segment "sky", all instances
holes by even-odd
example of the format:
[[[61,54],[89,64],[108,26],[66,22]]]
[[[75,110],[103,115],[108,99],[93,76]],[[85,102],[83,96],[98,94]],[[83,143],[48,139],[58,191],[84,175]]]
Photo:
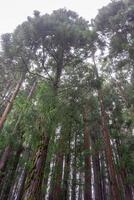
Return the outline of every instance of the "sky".
[[[20,24],[27,19],[27,16],[32,16],[34,10],[38,10],[42,13],[40,14],[50,13],[54,10],[61,8],[65,8],[70,9],[76,12],[87,20],[89,20],[95,17],[97,13],[98,9],[106,5],[111,1],[109,0],[54,0],[5,0],[0,0],[0,34],[11,32],[16,28],[16,26]]]

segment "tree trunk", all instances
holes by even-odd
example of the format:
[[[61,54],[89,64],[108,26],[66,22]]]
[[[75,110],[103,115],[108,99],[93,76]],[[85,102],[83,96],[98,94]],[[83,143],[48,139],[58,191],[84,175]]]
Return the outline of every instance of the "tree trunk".
[[[94,186],[95,200],[103,200],[102,190],[101,179],[101,175],[100,164],[99,155],[99,151],[98,153],[96,149],[95,152],[93,156],[93,165],[94,181]],[[94,137],[92,137],[93,145],[94,145],[96,144],[95,140],[97,139]]]
[[[18,198],[18,199],[19,200],[21,199],[21,197],[19,198],[17,197],[22,196],[20,194],[22,190],[23,192],[24,184],[26,176],[27,169],[26,168],[26,162],[24,167],[20,167],[19,165],[17,172],[18,172],[15,182],[15,184],[13,186],[11,193],[8,198],[8,200],[16,200]]]
[[[43,187],[42,195],[42,199],[45,199],[45,197],[47,194],[47,188],[49,183],[48,182],[51,169],[51,161],[49,160],[50,161],[46,160],[46,166],[45,164],[44,174]]]
[[[82,176],[82,172],[80,170],[79,181],[79,185],[78,196],[78,200],[82,200],[82,181],[83,183]]]
[[[76,199],[76,190],[77,182],[76,184],[77,180],[77,133],[73,133],[75,134],[74,139],[74,143],[73,147],[74,151],[72,154],[72,167],[71,165],[72,171],[72,186],[71,189],[72,187],[71,199]]]
[[[61,132],[58,146],[58,151],[56,157],[56,163],[54,176],[53,193],[53,200],[62,200],[62,190],[61,186],[62,180],[63,164],[63,160],[64,144],[65,146],[64,140],[64,136],[62,132],[61,130]]]
[[[60,79],[62,73],[63,67],[63,55],[64,53],[62,49],[60,53],[61,54],[60,57],[61,57],[57,63],[56,72],[54,81],[53,86],[55,96],[57,96],[57,92],[59,87]]]
[[[21,121],[23,115],[23,111],[19,116],[15,125],[13,132],[13,134],[15,134],[17,129],[19,129],[19,126],[21,125],[19,125]],[[35,89],[37,82],[35,81],[32,86],[27,97],[27,101],[31,101],[29,100],[31,99]],[[27,103],[26,106],[24,108],[24,112],[25,112],[27,108]]]
[[[111,143],[110,142],[110,136],[106,121],[106,114],[104,108],[103,101],[103,97],[101,93],[101,91],[98,91],[100,105],[101,111],[102,130],[103,135],[105,144],[105,149],[107,162],[109,173],[111,185],[112,194],[114,199],[116,200],[120,200],[121,199],[120,196],[119,188],[117,178],[117,176],[114,163],[113,159]]]
[[[27,178],[26,183],[24,194],[22,199],[25,200],[40,200],[41,198],[41,191],[43,178],[45,165],[46,160],[47,156],[48,148],[50,139],[51,139],[50,135],[46,134],[48,135],[44,135],[44,137],[37,151],[36,156],[35,158],[33,167],[30,173],[29,172],[29,177]],[[57,69],[55,79],[53,85],[53,89],[54,95],[56,98],[57,94],[59,85],[63,67],[63,61],[59,63],[57,63]],[[63,57],[62,58],[63,60]]]
[[[75,200],[76,198],[76,172],[77,174],[76,165],[76,155],[74,155],[73,163],[72,166],[73,170],[72,177],[72,196],[71,194],[72,198],[70,198]]]
[[[41,198],[41,189],[43,177],[44,172],[44,168],[46,160],[48,147],[49,143],[49,139],[51,139],[46,135],[45,135],[42,141],[42,142],[39,147],[35,157],[33,167],[27,179],[25,188],[23,198],[21,199],[26,200],[40,200]]]
[[[13,164],[10,170],[8,177],[7,184],[6,183],[5,187],[3,191],[3,194],[0,199],[2,200],[3,199],[8,199],[8,195],[10,194],[10,190],[12,186],[12,184],[14,181],[14,177],[16,172],[17,166],[19,162],[20,156],[23,150],[22,146],[21,148],[20,146],[16,152],[15,156],[14,157]]]
[[[11,148],[12,147],[8,146],[5,148],[5,152],[4,150],[2,157],[0,161],[0,172],[4,170],[5,168],[10,155]]]
[[[89,130],[88,115],[88,110],[86,106],[84,108],[83,115],[84,131],[84,142],[85,158],[85,180],[84,195],[84,199],[86,200],[90,200],[92,199],[91,186],[91,163],[90,148],[91,147],[90,140]]]
[[[5,151],[3,153],[2,157],[0,161],[0,193],[1,193],[3,181],[6,174],[4,173],[6,173],[6,169],[7,163],[11,155],[11,146],[7,146],[5,149]]]
[[[68,198],[69,183],[69,177],[70,163],[70,153],[69,151],[65,157],[65,164],[64,173],[63,188],[63,196],[64,200],[67,200]]]
[[[124,187],[125,193],[125,198],[127,198],[127,200],[132,200],[133,198],[131,186],[130,186],[128,182],[127,184],[127,171],[126,170],[124,165],[123,167],[123,163],[120,170],[120,174],[122,182]],[[119,157],[119,162],[122,158],[122,154],[120,150],[120,146],[122,145],[120,140],[118,139],[116,139],[116,143],[117,153]]]
[[[5,149],[1,159],[0,162],[0,186],[2,182],[2,181],[4,178],[4,177],[6,166],[8,162],[9,161],[12,154],[13,149],[10,144],[5,148]],[[13,135],[15,135],[17,130],[19,129],[19,125],[22,118],[22,114],[21,112],[20,116],[19,116],[14,128],[13,133]],[[31,100],[29,99],[31,98],[35,88],[36,84],[36,83],[35,81],[31,89],[27,98],[27,100]],[[19,83],[20,85],[21,87],[21,82]],[[23,79],[20,80],[23,81]],[[17,86],[18,90],[19,90],[19,89]]]
[[[55,170],[56,160],[55,156],[54,156],[51,163],[52,163],[51,167],[52,165],[51,170],[49,175],[50,177],[50,183],[49,186],[50,184],[48,197],[49,200],[53,200],[53,191],[54,183],[53,179]]]
[[[111,186],[112,193],[114,200],[120,200],[121,198],[120,194],[119,189],[117,178],[116,170],[115,169],[115,165],[113,159],[112,149],[110,141],[110,135],[107,124],[107,116],[104,108],[103,97],[101,88],[99,89],[98,90],[98,97],[100,106],[101,114],[102,131],[105,145],[105,149],[107,162],[109,173],[110,178]],[[99,80],[98,70],[97,69],[94,56],[93,57],[94,69],[96,76],[97,79]]]
[[[56,173],[54,177],[54,181],[55,183],[53,191],[53,200],[62,200],[62,190],[61,186],[62,178],[63,161],[63,153],[59,153],[57,158],[56,161],[56,167],[55,165],[56,169]]]
[[[127,176],[126,169],[123,169],[122,167],[121,172],[121,177],[124,184],[125,192],[125,198],[127,198],[127,200],[133,200],[133,198],[132,191],[130,186],[127,182]]]
[[[22,75],[21,78],[17,84],[15,89],[11,97],[11,98],[6,107],[3,114],[2,115],[0,119],[0,128],[1,130],[3,126],[5,121],[6,121],[8,114],[12,108],[13,104],[14,101],[18,93],[24,79],[24,75]]]
[[[26,166],[23,171],[23,174],[22,174],[20,186],[17,192],[17,195],[16,200],[21,200],[22,198],[24,187],[27,173],[27,171]],[[12,200],[14,200],[13,198]]]

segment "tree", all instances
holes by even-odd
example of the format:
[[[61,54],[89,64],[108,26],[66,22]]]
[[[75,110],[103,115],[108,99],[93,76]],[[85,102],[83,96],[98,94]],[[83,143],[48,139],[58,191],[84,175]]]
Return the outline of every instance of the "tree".
[[[78,200],[87,199],[104,200],[113,199],[117,200],[126,199],[133,200],[133,170],[134,166],[133,157],[133,54],[133,1],[128,1],[113,1],[109,4],[100,10],[94,20],[90,24],[76,13],[72,11],[64,9],[55,10],[50,14],[41,15],[39,11],[35,10],[34,15],[17,27],[13,33],[9,34],[4,34],[1,41],[2,47],[0,54],[1,83],[0,90],[0,113],[2,117],[1,122],[0,147],[0,199],[36,200],[43,199],[55,200],[56,199],[65,199]]]

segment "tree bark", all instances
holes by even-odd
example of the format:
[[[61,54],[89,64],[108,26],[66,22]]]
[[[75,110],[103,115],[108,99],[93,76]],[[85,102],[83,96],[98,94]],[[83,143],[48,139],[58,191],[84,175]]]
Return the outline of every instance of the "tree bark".
[[[65,144],[64,141],[64,136],[62,132],[61,130],[61,132],[58,146],[58,151],[56,157],[56,161],[55,170],[54,177],[53,192],[52,190],[53,196],[53,200],[62,200],[62,191],[63,193],[61,186],[62,180],[63,164],[63,156],[64,156],[63,154],[64,150],[63,148]]]
[[[70,150],[69,151],[65,156],[65,164],[64,173],[63,188],[63,196],[64,200],[67,200],[68,198],[69,183],[69,177],[70,163]],[[70,147],[68,148],[70,149]]]
[[[42,141],[44,143],[41,143],[36,154],[34,161],[33,167],[26,181],[26,185],[24,190],[24,194],[22,199],[25,200],[40,200],[41,198],[41,189],[43,177],[44,172],[44,168],[46,160],[48,147],[50,138],[45,134],[45,135]]]
[[[11,146],[11,144],[9,144],[5,149],[3,153],[2,157],[0,161],[0,186],[1,184],[3,179],[4,179],[6,167],[7,164],[10,159],[11,156],[13,152],[12,153],[13,149]],[[20,116],[19,116],[14,128],[13,133],[13,135],[15,135],[17,130],[19,129],[19,125],[22,118],[22,114],[21,112]],[[29,99],[31,98],[35,88],[36,84],[36,83],[35,81],[31,89],[27,98],[27,100],[31,100]],[[21,78],[21,80],[19,84],[19,87],[17,87],[18,91],[20,87],[23,80],[23,78]],[[18,150],[19,152],[19,149]]]
[[[7,184],[6,183],[5,187],[3,191],[3,194],[0,198],[1,200],[4,199],[8,199],[8,195],[9,195],[11,191],[10,190],[12,186],[13,181],[14,183],[14,178],[19,161],[20,157],[20,156],[23,150],[24,149],[20,146],[16,152],[16,153],[14,157],[13,164],[10,170],[8,177]]]
[[[17,84],[15,89],[12,95],[10,100],[7,105],[0,119],[0,128],[1,130],[3,126],[5,121],[6,121],[8,115],[11,109],[12,109],[13,103],[19,91],[21,86],[24,79],[24,75],[22,75],[18,83]]]
[[[1,193],[3,185],[3,183],[6,173],[6,167],[9,159],[11,155],[11,146],[7,146],[5,149],[5,151],[3,153],[2,157],[0,161],[0,193]]]
[[[82,178],[82,172],[80,170],[79,181],[79,185],[78,196],[78,200],[82,200],[82,185],[83,179],[82,181],[83,176]]]
[[[110,136],[106,121],[106,113],[104,109],[103,101],[103,97],[101,91],[98,92],[100,105],[101,111],[101,115],[102,127],[102,131],[105,144],[105,149],[107,162],[109,173],[111,185],[112,194],[114,199],[116,200],[120,200],[121,199],[119,189],[118,183],[117,176],[114,163],[113,158],[112,149],[110,141]]]
[[[72,169],[73,167],[72,180],[72,192],[71,196],[72,198],[70,199],[76,199],[76,172],[77,174],[76,165],[76,155],[75,153],[73,160]]]
[[[10,194],[8,200],[15,200],[13,199],[17,200],[21,200],[22,194],[23,194],[22,192],[24,188],[24,185],[26,177],[27,171],[26,164],[26,162],[24,167],[19,167],[18,172],[17,179],[16,177],[15,183],[12,189],[11,194],[11,196]]]
[[[7,146],[4,151],[2,157],[0,161],[0,172],[4,170],[5,168],[10,155],[11,149],[11,147],[9,146]]]
[[[105,150],[107,162],[107,164],[109,172],[112,193],[114,200],[120,200],[121,198],[117,177],[116,171],[115,169],[115,165],[113,159],[112,149],[110,141],[110,135],[109,130],[107,124],[107,115],[105,111],[104,105],[103,96],[101,88],[101,86],[98,90],[98,97],[100,106],[101,116],[102,129],[103,139],[104,137]],[[99,80],[99,76],[95,61],[94,54],[93,57],[94,69],[97,80]]]
[[[26,166],[23,171],[22,178],[21,179],[21,183],[19,188],[17,194],[16,200],[21,200],[22,198],[24,187],[27,173],[27,171]],[[12,198],[12,200],[13,200],[13,199]]]
[[[44,137],[42,141],[41,139],[41,143],[37,151],[34,163],[33,168],[30,173],[28,178],[27,179],[24,194],[22,199],[25,200],[40,200],[41,198],[41,192],[42,184],[44,173],[45,164],[47,156],[48,149],[50,138],[51,140],[51,136],[47,134],[47,135],[42,136]],[[62,52],[62,58],[60,62],[57,62],[57,69],[54,82],[53,83],[53,89],[54,95],[56,98],[58,90],[63,67],[63,50]]]
[[[83,115],[84,131],[84,142],[85,158],[85,182],[84,195],[84,199],[86,200],[90,200],[92,199],[91,184],[91,163],[90,148],[91,147],[90,140],[90,135],[88,119],[88,109],[86,105],[84,108]]]
[[[127,184],[127,172],[125,167],[123,163],[121,166],[120,172],[121,180],[123,184],[125,192],[125,198],[127,198],[127,200],[132,200],[133,198],[132,189],[130,185],[129,184],[128,182]],[[116,139],[116,143],[117,153],[119,158],[119,162],[122,158],[122,154],[120,150],[120,146],[122,145],[120,140],[118,139]]]
[[[100,165],[99,153],[95,148],[95,152],[93,156],[93,165],[94,181],[94,186],[95,200],[103,200],[103,195],[102,193],[103,189],[102,191],[101,177],[102,179]],[[93,136],[92,137],[93,147],[96,143],[96,135],[94,132],[95,135]]]
[[[54,177],[54,183],[55,181],[53,192],[53,200],[62,200],[62,190],[61,186],[62,180],[62,176],[63,162],[63,153],[59,153],[57,158],[56,160],[56,164],[55,169],[56,167],[56,173]]]

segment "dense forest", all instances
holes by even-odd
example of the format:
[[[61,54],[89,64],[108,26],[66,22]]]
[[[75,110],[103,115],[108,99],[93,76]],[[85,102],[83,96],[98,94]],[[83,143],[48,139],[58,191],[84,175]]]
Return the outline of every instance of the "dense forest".
[[[1,36],[0,63],[0,181],[0,200],[134,200],[134,0],[114,0],[106,6],[100,9],[96,17],[89,22],[84,19],[73,11],[64,9],[59,9],[52,12],[52,14],[45,14],[41,15],[39,11],[35,10],[32,17],[28,16],[26,21],[16,27],[13,33],[6,33]]]

